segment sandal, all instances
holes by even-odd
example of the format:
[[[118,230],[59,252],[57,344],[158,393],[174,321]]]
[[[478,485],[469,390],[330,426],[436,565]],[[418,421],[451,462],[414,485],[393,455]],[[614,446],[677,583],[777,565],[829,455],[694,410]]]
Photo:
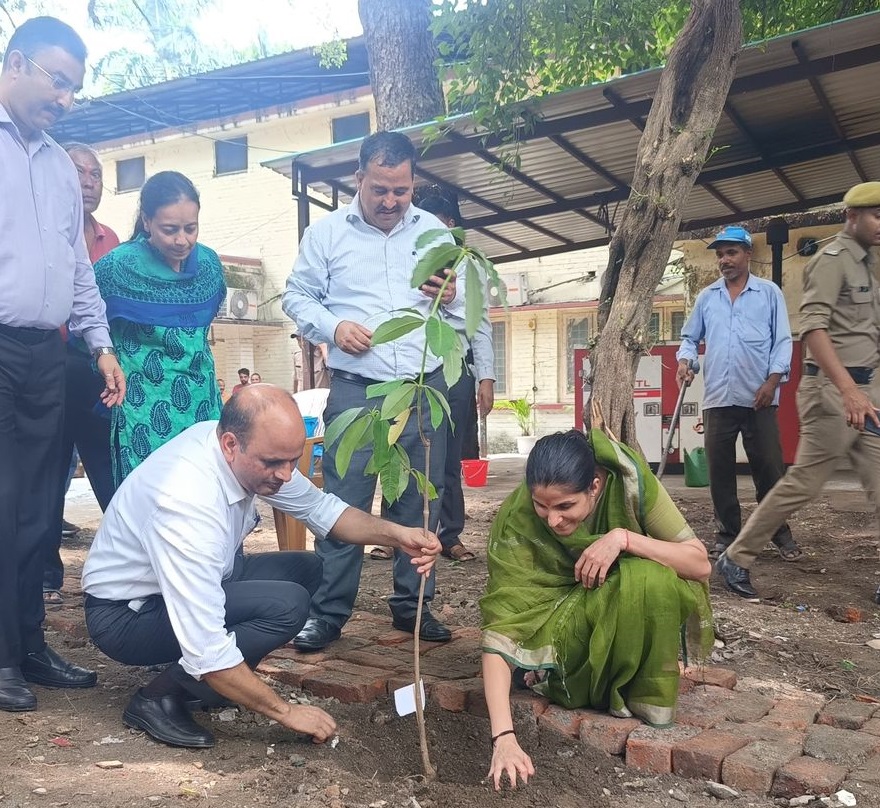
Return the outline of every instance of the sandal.
[[[369,553],[370,558],[374,560],[393,560],[394,554],[392,549],[384,546],[375,546]]]
[[[782,559],[788,562],[792,562],[798,560],[803,556],[803,552],[797,543],[789,533],[788,535],[781,538],[777,536],[773,537],[772,542],[776,547]]]
[[[61,608],[64,603],[64,598],[60,591],[56,590],[44,590],[43,593],[44,608],[48,610],[53,610]]]
[[[441,555],[454,561],[463,562],[471,561],[476,559],[476,555],[471,551],[467,550],[462,543],[458,542],[450,547],[445,548],[441,551]]]

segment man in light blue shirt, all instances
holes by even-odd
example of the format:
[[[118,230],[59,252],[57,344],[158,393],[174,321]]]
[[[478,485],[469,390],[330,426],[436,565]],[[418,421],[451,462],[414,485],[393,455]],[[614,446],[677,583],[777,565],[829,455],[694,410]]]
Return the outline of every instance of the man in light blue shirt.
[[[703,418],[710,484],[717,528],[716,555],[732,543],[742,527],[736,477],[736,439],[741,434],[755,486],[757,502],[761,501],[784,473],[776,410],[779,402],[779,384],[788,378],[792,352],[792,340],[783,294],[775,284],[750,274],[749,266],[752,252],[752,238],[743,227],[730,226],[721,230],[708,248],[715,250],[721,278],[700,292],[693,311],[682,331],[682,344],[677,354],[679,384],[694,377],[690,364],[697,359],[699,342],[705,341]],[[802,554],[785,523],[772,538],[784,560],[794,560]]]
[[[424,329],[418,329],[390,343],[371,346],[372,331],[405,307],[427,314],[438,291],[434,283],[414,290],[410,282],[417,259],[417,237],[430,230],[443,229],[443,224],[434,216],[411,205],[416,152],[409,138],[398,133],[378,132],[362,142],[357,179],[358,191],[352,202],[313,224],[305,233],[283,297],[283,307],[308,342],[327,343],[331,383],[324,421],[328,425],[346,409],[376,406],[380,401],[366,397],[366,389],[371,383],[417,377],[422,367]],[[300,650],[316,652],[337,638],[352,612],[364,557],[361,548],[328,539],[315,548],[323,563],[323,580],[312,600],[311,617],[293,643]],[[371,510],[376,484],[376,476],[364,474],[373,451],[367,446],[354,453],[344,480],[336,473],[336,445],[325,448],[324,467],[325,489],[367,513]],[[404,554],[394,552],[394,593],[389,600],[395,628],[414,633],[419,580]],[[446,442],[446,423],[433,428],[426,406],[421,429],[431,442],[431,461],[428,476],[438,492],[429,509],[429,529],[436,530],[442,497]],[[383,515],[401,525],[416,527],[422,524],[422,497],[412,480],[403,496],[392,505],[383,504]],[[410,418],[399,440],[415,469],[424,468],[425,452],[415,417]],[[418,628],[420,637],[428,641],[448,641],[452,633],[425,608]],[[446,315],[464,318],[464,298],[450,282],[441,302]],[[425,382],[447,395],[440,359],[428,354]],[[424,591],[427,604],[434,598],[433,572]]]

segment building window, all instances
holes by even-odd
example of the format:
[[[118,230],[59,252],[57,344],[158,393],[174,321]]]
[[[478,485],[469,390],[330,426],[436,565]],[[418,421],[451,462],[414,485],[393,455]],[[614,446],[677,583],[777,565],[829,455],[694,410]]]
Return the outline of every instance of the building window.
[[[507,356],[506,333],[506,322],[491,322],[493,345],[495,377],[495,394],[502,396],[507,394]]]
[[[672,341],[680,341],[682,333],[686,320],[685,315],[683,311],[674,311],[671,315],[671,337]]]
[[[651,313],[649,321],[647,337],[649,342],[652,344],[661,340],[661,315],[659,311],[655,311]]]
[[[370,115],[368,111],[364,113],[345,116],[332,119],[332,142],[335,143],[362,138],[370,135]]]
[[[248,149],[247,136],[224,140],[218,140],[214,142],[215,160],[215,176],[246,171],[248,167]]]
[[[588,347],[590,336],[590,325],[589,318],[584,317],[576,320],[572,319],[567,321],[566,332],[566,365],[567,393],[573,393],[575,381],[574,356],[575,349]]]
[[[130,191],[140,190],[145,180],[145,157],[139,157],[116,161],[116,189],[118,193]]]

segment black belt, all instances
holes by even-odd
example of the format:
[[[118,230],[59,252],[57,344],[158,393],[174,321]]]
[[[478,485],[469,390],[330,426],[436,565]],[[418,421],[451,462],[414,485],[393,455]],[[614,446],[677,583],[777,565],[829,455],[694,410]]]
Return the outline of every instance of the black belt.
[[[384,383],[382,380],[378,380],[367,378],[357,374],[341,370],[332,369],[331,376],[334,379],[339,379],[365,386]],[[442,366],[425,375],[425,382],[442,374]]]
[[[35,345],[43,342],[50,338],[54,335],[59,333],[58,329],[44,329],[29,327],[16,327],[0,323],[0,334],[8,337],[24,345]]]
[[[867,385],[872,382],[874,374],[874,369],[867,367],[845,367],[846,370],[857,385]],[[814,364],[805,363],[803,371],[803,376],[817,376],[820,372],[820,368]]]

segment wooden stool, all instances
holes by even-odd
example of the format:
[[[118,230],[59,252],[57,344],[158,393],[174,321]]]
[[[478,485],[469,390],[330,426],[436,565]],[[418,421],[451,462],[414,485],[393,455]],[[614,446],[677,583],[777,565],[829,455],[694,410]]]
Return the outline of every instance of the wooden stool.
[[[306,549],[306,524],[298,520],[281,510],[273,507],[273,514],[274,518],[279,550],[284,551],[300,551]],[[298,465],[299,472],[306,477],[317,487],[323,489],[323,476],[321,464],[322,458],[313,458],[315,445],[323,445],[323,436],[306,439],[304,451]]]

